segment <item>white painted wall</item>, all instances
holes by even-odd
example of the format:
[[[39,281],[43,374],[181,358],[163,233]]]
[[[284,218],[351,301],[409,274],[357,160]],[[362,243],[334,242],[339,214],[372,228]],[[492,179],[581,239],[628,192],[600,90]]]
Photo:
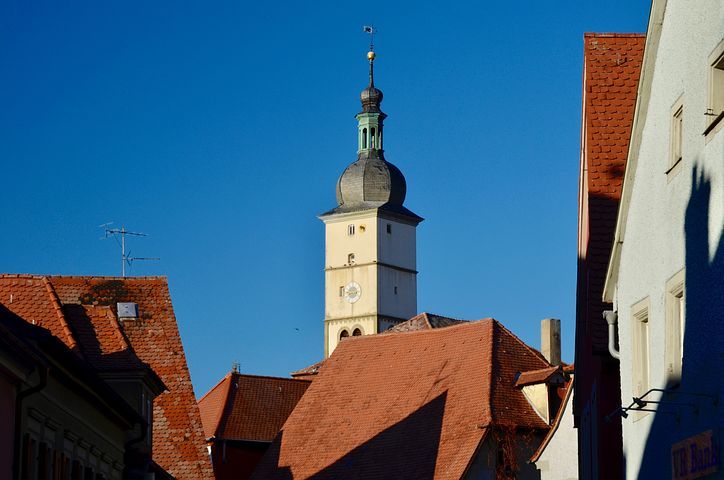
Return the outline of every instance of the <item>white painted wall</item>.
[[[720,241],[724,214],[724,131],[702,136],[708,122],[705,113],[708,102],[709,76],[709,56],[724,37],[724,3],[720,0],[669,0],[666,9],[650,92],[650,98],[642,131],[640,149],[636,155],[638,164],[633,185],[628,216],[625,220],[626,232],[621,251],[620,268],[613,300],[618,312],[621,360],[622,403],[625,407],[631,402],[633,357],[631,307],[648,296],[650,300],[649,322],[650,386],[663,387],[666,382],[665,361],[665,282],[686,266],[684,221],[688,203],[692,194],[692,172],[695,167],[711,182],[711,196],[709,200],[709,255],[711,260]],[[623,422],[624,446],[627,478],[638,478],[652,423],[656,415],[630,415]],[[679,172],[675,176],[667,175],[672,107],[679,97],[683,97],[683,161]],[[660,460],[664,465],[671,460],[663,450]]]
[[[570,395],[564,408],[565,408],[556,432],[535,464],[541,475],[540,480],[573,480],[578,479],[578,466],[577,461],[578,455],[577,434],[573,423],[572,400],[572,395]]]

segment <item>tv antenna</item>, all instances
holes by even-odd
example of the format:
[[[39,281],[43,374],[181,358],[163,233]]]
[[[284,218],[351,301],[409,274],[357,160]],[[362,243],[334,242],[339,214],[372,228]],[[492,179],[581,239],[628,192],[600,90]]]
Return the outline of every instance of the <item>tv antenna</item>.
[[[126,277],[126,264],[130,267],[134,261],[147,261],[160,260],[160,257],[135,257],[131,256],[131,252],[126,253],[126,235],[144,237],[148,236],[147,234],[139,232],[133,232],[126,230],[124,225],[120,228],[109,228],[114,222],[110,222],[99,226],[104,229],[104,235],[103,239],[113,236],[118,243],[118,235],[121,239],[119,245],[121,248],[121,269],[122,277]]]

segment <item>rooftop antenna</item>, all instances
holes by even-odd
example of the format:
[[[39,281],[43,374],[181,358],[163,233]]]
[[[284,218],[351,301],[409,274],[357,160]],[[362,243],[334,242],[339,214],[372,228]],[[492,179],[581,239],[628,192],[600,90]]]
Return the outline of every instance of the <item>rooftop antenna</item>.
[[[160,257],[131,257],[130,252],[126,253],[126,235],[144,237],[149,235],[139,232],[133,232],[126,230],[124,225],[120,229],[116,228],[109,228],[114,222],[109,222],[101,225],[99,226],[104,229],[104,235],[103,239],[113,236],[117,241],[117,236],[122,237],[119,245],[121,248],[121,269],[122,277],[126,277],[126,263],[130,268],[133,261],[139,260],[143,261],[154,260],[160,260]]]

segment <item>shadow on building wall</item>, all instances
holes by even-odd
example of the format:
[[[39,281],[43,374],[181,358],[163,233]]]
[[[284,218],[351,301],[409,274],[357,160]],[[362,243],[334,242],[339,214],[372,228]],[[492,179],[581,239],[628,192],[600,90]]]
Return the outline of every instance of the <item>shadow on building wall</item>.
[[[396,424],[388,428],[344,455],[330,465],[309,477],[303,477],[313,480],[345,479],[350,480],[370,480],[384,478],[393,478],[399,480],[430,479],[434,477],[447,394],[445,392],[429,402]],[[291,480],[295,478],[289,466],[279,466],[280,448],[284,431],[282,431],[272,444],[252,478],[261,479]],[[343,434],[354,435],[354,426],[350,426],[350,431]],[[314,455],[314,446],[309,446],[309,455]]]
[[[685,214],[685,316],[686,320],[681,378],[678,385],[669,388],[670,393],[664,393],[661,399],[664,403],[654,406],[650,404],[648,408],[657,408],[645,447],[638,478],[672,478],[672,445],[680,441],[708,430],[713,430],[715,437],[720,439],[724,423],[722,400],[724,387],[724,236],[714,235],[719,238],[716,249],[710,249],[709,238],[710,207],[712,184],[707,174],[695,167],[692,173],[692,191]],[[717,478],[724,478],[721,466]],[[652,358],[651,362],[660,362],[664,359]],[[665,322],[663,318],[652,320]],[[634,420],[630,417],[625,422]],[[696,396],[691,394],[711,396]]]

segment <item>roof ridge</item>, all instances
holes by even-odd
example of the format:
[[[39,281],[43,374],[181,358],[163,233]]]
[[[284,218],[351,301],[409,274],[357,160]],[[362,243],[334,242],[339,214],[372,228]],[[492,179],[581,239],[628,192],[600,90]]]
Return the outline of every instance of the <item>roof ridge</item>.
[[[641,33],[633,32],[629,33],[613,32],[584,32],[584,38],[635,38],[646,37],[646,33]]]
[[[238,372],[230,372],[229,375],[234,375],[243,377],[258,378],[263,378],[270,379],[287,381],[292,382],[305,382],[309,383],[311,380],[292,378],[283,377],[279,377],[264,375],[249,374]],[[319,363],[321,362],[316,362]]]
[[[231,376],[232,372],[229,372],[223,377],[210,389],[201,397],[198,399],[197,403],[201,402],[203,400],[208,396],[222,384],[227,378]]]
[[[59,321],[68,341],[68,346],[71,350],[75,350],[79,346],[73,334],[62,310],[62,306],[59,298],[52,284],[47,276],[41,276],[42,280],[50,299],[52,305],[58,317]]]
[[[34,274],[30,273],[0,273],[0,278],[21,278],[40,279],[45,278],[52,279],[56,278],[61,279],[89,279],[112,280],[167,280],[167,275],[145,276],[139,276],[125,277],[119,276],[75,275]]]

